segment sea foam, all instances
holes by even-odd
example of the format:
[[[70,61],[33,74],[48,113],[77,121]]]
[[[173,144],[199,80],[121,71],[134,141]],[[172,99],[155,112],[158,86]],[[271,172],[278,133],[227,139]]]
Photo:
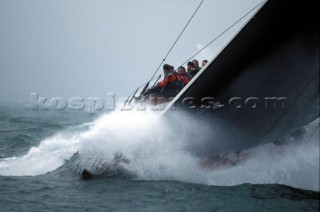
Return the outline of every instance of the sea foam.
[[[9,158],[0,159],[0,175],[13,176],[38,175],[53,171],[60,167],[77,152],[79,156],[79,167],[88,169],[95,174],[101,174],[105,172],[112,172],[116,175],[119,170],[123,170],[134,179],[143,180],[174,180],[186,182],[220,186],[231,186],[245,183],[260,184],[283,184],[310,190],[319,191],[319,137],[314,135],[312,139],[307,138],[302,143],[289,145],[280,147],[270,144],[247,150],[241,154],[247,158],[234,165],[215,168],[205,167],[201,165],[202,158],[194,155],[185,149],[186,141],[190,142],[193,135],[192,130],[182,130],[190,126],[186,118],[177,121],[175,126],[170,125],[163,119],[159,117],[159,113],[151,111],[116,111],[105,114],[90,124],[90,128],[79,132],[59,133],[42,141],[39,146],[33,147],[25,155]],[[316,129],[312,125],[311,129]],[[310,134],[314,133],[310,129]]]

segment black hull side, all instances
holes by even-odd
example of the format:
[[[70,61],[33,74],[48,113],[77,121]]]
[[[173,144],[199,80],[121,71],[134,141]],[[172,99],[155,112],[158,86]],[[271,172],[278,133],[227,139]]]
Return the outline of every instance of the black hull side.
[[[183,110],[206,126],[206,130],[197,130],[199,126],[194,126],[195,134],[199,133],[198,139],[192,149],[200,154],[225,152],[245,149],[276,140],[289,134],[319,117],[319,32],[316,1],[269,0],[256,15],[229,44],[197,77],[175,100],[176,110]],[[224,105],[220,108],[205,108],[201,100],[205,97],[214,97],[214,101]],[[182,101],[187,97],[195,97],[196,107],[191,108]],[[269,102],[268,97],[284,97],[275,107]],[[170,116],[169,110],[164,116]],[[233,101],[229,101],[234,97],[238,98]],[[251,107],[256,102],[256,108]],[[250,100],[246,103],[251,97],[255,98]]]

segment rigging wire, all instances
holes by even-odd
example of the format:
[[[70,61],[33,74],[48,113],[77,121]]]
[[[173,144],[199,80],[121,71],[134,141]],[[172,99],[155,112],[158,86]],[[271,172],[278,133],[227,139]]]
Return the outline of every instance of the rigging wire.
[[[262,1],[254,7],[248,12],[235,22],[231,25],[225,30],[216,37],[206,45],[193,55],[180,66],[183,66],[184,65],[196,56],[206,48],[212,44],[214,42],[228,31],[242,20],[249,14],[257,8],[263,3],[266,1]]]
[[[316,128],[314,130],[309,139],[310,142],[311,140],[315,134],[320,125],[320,122],[319,123]],[[320,120],[319,120],[320,121]]]
[[[154,79],[153,78],[156,74],[171,52],[178,41],[190,23],[197,12],[202,4],[203,4],[204,0],[202,0],[191,17],[179,35],[169,50],[160,64],[152,76],[150,80]]]
[[[138,89],[146,85],[151,81],[157,78],[158,78],[159,81],[159,77],[162,74],[155,76],[158,71],[168,56],[171,52],[178,41],[190,23],[202,4],[203,4],[204,0],[202,0],[189,20],[173,44],[156,70],[149,81],[145,83],[138,87]],[[249,14],[253,11],[263,3],[266,2],[264,1],[266,0],[262,1],[254,7],[239,19],[227,28],[221,33],[211,41],[205,46],[197,52],[191,57],[187,60],[181,66],[185,65],[187,62],[196,56],[206,48],[214,42],[228,31],[243,19]],[[136,93],[134,90],[133,93],[128,97],[128,101],[132,94]]]

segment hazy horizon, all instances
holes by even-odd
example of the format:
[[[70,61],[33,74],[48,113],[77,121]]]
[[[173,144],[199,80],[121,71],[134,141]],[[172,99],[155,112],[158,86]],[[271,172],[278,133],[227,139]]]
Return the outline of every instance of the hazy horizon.
[[[119,1],[112,0],[106,1],[97,0],[93,1],[75,0],[65,1],[59,0],[53,1],[29,0],[31,1],[4,0],[0,2],[0,69],[1,73],[0,84],[0,103],[13,102],[30,103],[30,93],[35,92],[44,97],[63,97],[67,99],[74,97],[97,97],[106,98],[108,92],[113,92],[118,97],[127,96],[138,86],[149,80],[152,75],[198,5],[200,0],[194,1],[170,0],[162,1],[148,1],[144,0],[132,1],[127,0]],[[249,0],[244,3],[234,0],[206,0],[203,4],[187,29],[165,62],[177,67],[253,8],[261,1]],[[198,56],[196,57],[200,62],[204,59],[210,60],[225,44],[230,38],[243,24],[246,19],[238,24]]]

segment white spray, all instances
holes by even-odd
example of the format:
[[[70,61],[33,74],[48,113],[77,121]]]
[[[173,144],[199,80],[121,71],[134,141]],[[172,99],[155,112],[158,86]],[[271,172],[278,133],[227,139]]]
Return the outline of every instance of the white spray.
[[[39,146],[31,148],[27,154],[19,157],[0,159],[0,175],[13,175],[18,176],[43,174],[56,169],[62,165],[77,152],[79,152],[81,166],[90,170],[97,174],[106,171],[116,171],[119,167],[133,175],[135,179],[146,180],[174,180],[212,185],[221,185],[228,186],[246,183],[261,184],[278,183],[311,190],[319,190],[319,139],[316,135],[312,142],[284,147],[276,147],[272,143],[243,153],[250,156],[235,166],[222,167],[217,169],[204,169],[200,164],[201,158],[196,157],[184,150],[184,142],[187,137],[192,137],[192,129],[189,135],[179,133],[181,126],[169,127],[165,121],[159,118],[157,113],[149,111],[128,111],[124,112],[116,111],[104,115],[92,123],[89,130],[69,136],[59,134],[41,142]]]

